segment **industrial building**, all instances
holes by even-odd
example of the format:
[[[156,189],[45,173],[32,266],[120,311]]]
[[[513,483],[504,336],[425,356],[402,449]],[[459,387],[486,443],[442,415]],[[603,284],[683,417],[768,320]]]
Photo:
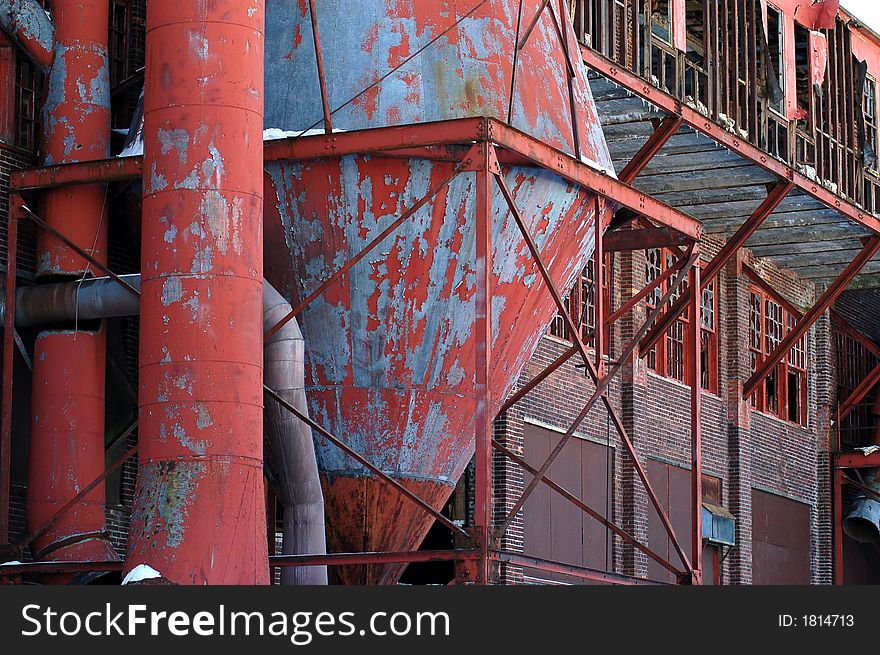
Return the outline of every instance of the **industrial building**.
[[[0,269],[3,273],[0,498],[0,582],[14,584],[872,584],[880,582],[880,169],[878,160],[880,37],[832,0],[217,0],[203,4],[160,0],[0,0]]]

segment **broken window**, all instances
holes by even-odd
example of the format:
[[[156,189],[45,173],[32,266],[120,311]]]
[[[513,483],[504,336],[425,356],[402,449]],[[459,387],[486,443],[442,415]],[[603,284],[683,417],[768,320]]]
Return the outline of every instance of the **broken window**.
[[[798,129],[809,130],[811,126],[813,113],[812,100],[811,68],[810,37],[809,30],[795,22],[795,42],[794,46],[795,56],[795,77]]]
[[[873,172],[876,172],[877,166],[877,136],[878,126],[876,104],[876,99],[877,87],[876,80],[872,77],[866,74],[863,90],[863,114],[865,130],[864,146],[863,147],[865,154],[865,167]]]
[[[880,360],[880,347],[850,325],[840,316],[832,312],[837,361],[837,403],[843,403],[863,381]],[[843,449],[865,446],[872,443],[875,420],[872,415],[873,411],[874,394],[869,394],[845,416],[838,427],[839,438]]]
[[[768,69],[767,73],[769,89],[768,96],[770,107],[779,113],[784,114],[785,85],[784,74],[785,69],[784,48],[784,23],[781,12],[768,4],[767,11],[767,27]]]
[[[672,0],[651,0],[652,33],[670,44],[672,40]]]
[[[583,269],[578,283],[564,301],[571,317],[579,327],[581,338],[587,346],[595,347],[596,312],[594,274],[594,254]],[[603,299],[603,315],[606,320],[609,314],[610,298],[609,271],[610,261],[610,255],[606,255],[603,265],[602,287]],[[549,332],[554,336],[571,341],[572,337],[561,314],[557,314],[552,321]],[[608,333],[606,329],[604,346],[608,347]]]
[[[714,278],[701,292],[701,387],[711,392],[717,392],[717,313],[718,301],[716,293],[716,282]]]

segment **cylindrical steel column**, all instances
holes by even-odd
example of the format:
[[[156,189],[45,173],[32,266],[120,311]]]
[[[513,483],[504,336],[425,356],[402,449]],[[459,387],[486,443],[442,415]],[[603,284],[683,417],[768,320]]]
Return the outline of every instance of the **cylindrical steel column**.
[[[103,329],[98,332],[49,331],[41,333],[37,338],[33,362],[32,433],[28,494],[28,522],[30,532],[40,528],[64,505],[103,472],[105,467],[104,444],[105,334]],[[116,555],[105,534],[105,486],[100,484],[54,523],[52,527],[31,545],[36,560],[59,560],[82,561],[115,559]]]
[[[147,15],[147,63],[144,120],[145,135],[140,344],[139,477],[130,530],[126,570],[145,562],[169,582],[184,584],[259,584],[268,582],[262,446],[262,173],[264,0],[219,0],[185,4],[172,0],[150,0]]]
[[[104,469],[104,415],[105,332],[99,331],[46,331],[37,338],[32,385],[32,420],[28,494],[28,527],[31,532],[42,527],[47,519]],[[109,78],[107,53],[108,3],[101,0],[53,0],[52,7],[55,26],[54,56],[49,71],[42,120],[43,163],[47,165],[101,159],[107,157],[110,133]],[[99,486],[34,543],[33,553],[36,559],[105,560],[117,557],[105,534],[104,485]],[[105,185],[86,185],[49,190],[44,196],[45,221],[104,263],[106,259],[107,227]],[[70,279],[88,272],[88,263],[51,235],[40,231],[37,244],[37,275]]]

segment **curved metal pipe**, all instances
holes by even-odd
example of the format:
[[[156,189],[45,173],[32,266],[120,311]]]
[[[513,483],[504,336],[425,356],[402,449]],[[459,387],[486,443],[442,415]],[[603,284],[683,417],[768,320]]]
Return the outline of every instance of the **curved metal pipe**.
[[[38,0],[0,0],[0,28],[12,38],[44,72],[48,69],[54,59],[55,29],[53,22]]]
[[[264,428],[272,448],[276,472],[279,476],[284,514],[283,554],[326,554],[324,503],[311,431],[308,426],[275,403],[268,403],[264,413]],[[16,325],[20,327],[65,323],[73,321],[138,315],[139,300],[109,277],[87,279],[81,282],[67,282],[26,287],[17,290]],[[304,413],[308,413],[304,387],[304,341],[296,320],[292,320],[264,343],[264,383]],[[263,281],[263,320],[265,328],[273,327],[292,307],[269,282]],[[282,573],[282,584],[327,584],[327,566],[285,567]],[[140,274],[120,276],[136,289],[140,289]],[[0,319],[4,310],[0,297]]]
[[[280,478],[281,500],[284,506],[283,554],[326,554],[326,547],[324,502],[319,476],[311,428],[275,402],[268,402],[264,410],[264,423]],[[308,411],[304,385],[304,341],[296,320],[291,320],[264,343],[264,383],[306,415]],[[264,279],[263,289],[264,329],[268,330],[291,311],[291,305]],[[282,585],[327,585],[327,566],[285,567],[282,572]]]

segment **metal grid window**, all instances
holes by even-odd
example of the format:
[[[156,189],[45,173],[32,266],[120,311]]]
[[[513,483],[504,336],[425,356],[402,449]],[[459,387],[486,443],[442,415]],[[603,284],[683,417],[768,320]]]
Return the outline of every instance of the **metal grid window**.
[[[27,150],[35,150],[37,137],[37,108],[39,99],[40,75],[35,66],[20,56],[17,58],[15,92],[16,96],[15,109],[15,141],[16,145]]]
[[[687,326],[689,310],[685,310],[645,356],[647,367],[662,376],[685,382],[689,371],[687,366],[688,332]],[[717,300],[716,287],[713,280],[701,294],[701,387],[713,393],[717,391]],[[666,248],[646,250],[645,271],[646,283],[650,284],[675,264],[678,258],[676,253]],[[665,292],[674,281],[670,278],[656,288],[647,296],[646,307],[648,312],[655,308]],[[684,280],[670,297],[670,303],[674,302],[684,291]]]
[[[863,92],[863,112],[865,127],[865,137],[866,145],[870,147],[873,152],[877,153],[877,141],[878,127],[876,101],[876,80],[870,76],[866,76]],[[870,170],[876,172],[877,163],[875,160]]]
[[[127,74],[127,62],[128,14],[128,3],[111,0],[109,6],[108,52],[110,84],[115,85],[124,80]]]
[[[596,325],[594,269],[594,260],[592,256],[582,271],[579,281],[572,292],[564,299],[569,313],[580,328],[581,338],[587,346],[595,347],[595,331]],[[611,302],[609,280],[610,255],[606,255],[603,265],[603,273],[602,290],[604,302],[604,317],[606,321],[610,314],[609,310]],[[570,341],[571,337],[563,317],[558,313],[551,323],[549,333],[554,336]],[[605,335],[605,350],[609,345],[607,329]]]
[[[842,404],[880,361],[880,348],[856,330],[843,322],[840,317],[834,315],[834,328],[837,362],[837,401]],[[855,406],[841,422],[838,429],[842,446],[850,448],[868,445],[872,442],[874,422],[872,406],[874,402],[872,395],[868,396]]]
[[[753,407],[759,411],[773,415],[800,425],[807,425],[807,368],[808,362],[807,335],[803,335],[795,344],[790,352],[781,360],[749,399]],[[768,289],[753,284],[750,289],[749,342],[750,372],[754,373],[758,366],[794,328],[799,317],[785,302]]]

